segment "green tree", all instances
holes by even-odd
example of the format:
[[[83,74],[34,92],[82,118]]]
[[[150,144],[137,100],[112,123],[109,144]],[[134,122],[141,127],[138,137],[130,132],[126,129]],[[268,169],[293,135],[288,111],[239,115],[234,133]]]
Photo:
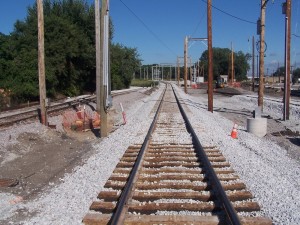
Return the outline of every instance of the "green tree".
[[[300,77],[300,68],[298,68],[293,71],[292,82],[295,83],[297,82]]]
[[[218,76],[223,74],[228,74],[231,65],[230,64],[231,50],[227,48],[213,48],[213,76],[216,80]],[[244,54],[244,53],[240,51],[236,53],[234,53],[234,63],[235,77],[237,81],[241,81],[247,79],[247,72],[250,68],[248,62],[250,58],[250,54]],[[202,54],[200,58],[201,64],[204,65],[204,69],[205,79],[207,79],[208,69],[207,70],[208,58],[208,52],[207,50],[202,53]]]
[[[87,3],[86,0],[44,0],[45,55],[46,73],[46,88],[48,97],[53,97],[59,94],[70,96],[81,94],[87,91],[94,92],[96,88],[95,75],[95,33],[94,6]],[[37,10],[36,3],[32,6],[28,7],[27,15],[25,21],[16,21],[14,31],[9,35],[0,34],[0,88],[9,89],[18,100],[27,100],[38,99],[39,94],[38,79],[38,69]],[[113,30],[113,25],[110,20],[111,71],[113,89],[117,89],[129,87],[132,78],[132,74],[136,71],[140,64],[139,56],[136,48],[128,48],[119,44],[112,44]]]
[[[278,69],[274,72],[273,76],[275,77],[279,77],[280,82],[281,81],[284,79],[285,73],[285,67],[281,67],[277,68]]]
[[[129,87],[134,73],[138,70],[141,63],[138,53],[136,48],[132,48],[126,47],[120,44],[112,44],[111,47],[111,80],[112,90],[115,90]]]

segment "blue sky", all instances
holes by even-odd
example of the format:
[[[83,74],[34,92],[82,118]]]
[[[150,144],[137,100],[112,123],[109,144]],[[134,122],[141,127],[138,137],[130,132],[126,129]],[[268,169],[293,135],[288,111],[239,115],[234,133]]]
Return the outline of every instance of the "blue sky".
[[[110,0],[110,13],[114,26],[114,41],[129,47],[136,47],[144,64],[161,63],[175,63],[177,56],[183,57],[184,38],[187,36],[198,38],[205,38],[207,33],[206,22],[206,4],[204,0]],[[242,51],[245,53],[252,53],[252,36],[254,35],[257,41],[256,28],[256,22],[260,14],[260,0],[212,0],[213,6],[219,9],[212,8],[213,47],[230,48],[232,41],[234,51]],[[281,5],[284,0],[274,0],[274,4],[270,0],[267,6],[266,17],[266,37],[267,48],[265,60],[265,64],[266,72],[271,73],[278,65],[283,66],[284,54],[284,26],[285,17],[282,13],[281,9]],[[27,10],[27,6],[32,5],[36,0],[10,0],[1,2],[0,13],[0,32],[8,34],[13,30],[13,25],[17,19],[22,20],[26,17]],[[300,37],[300,0],[292,0],[292,33]],[[202,52],[207,49],[206,42],[194,41],[196,42],[189,42],[189,47],[188,51],[194,63],[201,56]],[[300,38],[292,35],[291,54],[291,65],[297,63],[297,67],[300,67]],[[230,16],[222,12],[225,12],[241,19],[249,21],[248,23]],[[94,0],[88,0],[89,3],[94,3]]]

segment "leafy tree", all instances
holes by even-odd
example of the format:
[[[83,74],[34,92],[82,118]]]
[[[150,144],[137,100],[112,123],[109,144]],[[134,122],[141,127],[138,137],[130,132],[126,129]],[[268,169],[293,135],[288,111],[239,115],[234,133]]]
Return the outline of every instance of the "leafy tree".
[[[275,77],[279,77],[280,80],[284,79],[285,73],[285,67],[281,67],[277,68],[278,69],[274,72],[273,76]]]
[[[293,83],[296,83],[300,77],[300,68],[298,68],[293,71],[293,75],[292,79]]]
[[[45,55],[46,73],[46,88],[48,97],[53,97],[59,94],[70,96],[77,95],[86,91],[95,92],[95,81],[95,33],[94,6],[87,3],[86,0],[44,0]],[[35,4],[28,8],[27,16],[24,21],[16,21],[14,31],[9,35],[0,34],[0,88],[10,89],[14,96],[20,100],[38,99],[39,94],[38,71],[37,8]],[[133,72],[137,69],[140,63],[139,57],[136,49],[128,48],[118,44],[111,44],[111,58],[112,80],[113,89],[118,89],[128,87],[131,81]],[[110,20],[110,44],[113,36],[113,26]]]
[[[138,70],[141,63],[138,53],[136,48],[129,48],[124,46],[120,44],[115,44],[111,45],[111,80],[112,90],[120,89],[129,87],[134,73]]]
[[[213,48],[213,76],[216,80],[218,76],[223,74],[227,74],[230,69],[230,62],[231,50],[227,48]],[[247,78],[246,74],[250,67],[247,61],[249,60],[250,56],[249,54],[244,54],[244,53],[240,51],[236,53],[234,53],[234,63],[235,77],[237,81],[239,81],[247,79]],[[204,71],[205,77],[207,80],[208,68],[208,52],[207,50],[202,53],[202,54],[200,58],[201,64],[204,65]]]

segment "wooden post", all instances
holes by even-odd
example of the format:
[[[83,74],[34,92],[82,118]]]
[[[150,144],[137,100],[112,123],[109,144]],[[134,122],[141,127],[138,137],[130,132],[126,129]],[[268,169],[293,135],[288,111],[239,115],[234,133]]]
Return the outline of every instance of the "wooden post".
[[[290,52],[291,42],[291,17],[292,19],[291,12],[291,0],[287,0],[286,2],[287,6],[287,14],[288,20],[287,37],[287,63],[286,67],[287,75],[287,84],[288,82],[287,89],[287,104],[286,115],[286,119],[289,120],[290,112],[290,96],[291,88],[290,84],[291,80],[290,74],[291,74],[290,58],[291,50]]]
[[[255,46],[255,39],[253,35],[252,40],[252,90],[254,93],[255,89],[254,79],[255,75],[255,48],[254,50]]]
[[[212,12],[211,8],[212,0],[208,0],[207,3],[207,24],[208,42],[208,111],[213,112],[213,60],[212,41]]]
[[[45,70],[44,49],[44,26],[43,5],[43,1],[41,0],[37,0],[38,28],[38,66],[39,80],[39,84],[40,104],[41,122],[43,125],[47,125],[47,121],[46,102],[46,93],[45,74]]]
[[[179,58],[177,55],[177,77],[178,87],[180,85],[179,80],[180,82],[180,67]]]
[[[187,48],[188,38],[186,35],[184,42],[184,92],[187,93]]]
[[[263,106],[264,88],[264,61],[265,43],[265,15],[267,0],[261,0],[261,14],[260,37],[260,42],[259,61],[259,82],[258,101],[258,106],[260,106],[262,111],[263,111]]]
[[[233,45],[231,41],[231,82],[233,86],[234,80],[234,60]]]
[[[291,0],[286,0],[285,7],[286,12],[285,13],[286,17],[285,19],[286,23],[285,28],[286,28],[285,35],[285,76],[284,83],[285,87],[284,96],[284,105],[283,116],[283,120],[289,120],[290,93],[290,71],[291,73],[290,64],[290,52],[291,32]]]

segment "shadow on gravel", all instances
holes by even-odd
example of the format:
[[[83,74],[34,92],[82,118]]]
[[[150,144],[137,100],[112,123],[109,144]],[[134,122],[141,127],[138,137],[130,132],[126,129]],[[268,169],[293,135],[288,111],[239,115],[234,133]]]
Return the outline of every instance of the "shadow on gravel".
[[[241,115],[250,116],[252,117],[252,113],[247,110],[247,111],[236,110],[232,109],[222,108],[218,108],[220,109],[215,109],[213,110],[217,112],[230,113],[237,114]]]
[[[295,145],[300,146],[300,138],[288,138],[289,141]]]
[[[300,133],[298,131],[294,132],[289,129],[287,129],[282,131],[271,133],[273,136],[286,136],[289,141],[293,144],[299,146],[300,146]]]
[[[95,137],[100,138],[100,129],[98,129],[92,128],[91,131],[95,136]]]

